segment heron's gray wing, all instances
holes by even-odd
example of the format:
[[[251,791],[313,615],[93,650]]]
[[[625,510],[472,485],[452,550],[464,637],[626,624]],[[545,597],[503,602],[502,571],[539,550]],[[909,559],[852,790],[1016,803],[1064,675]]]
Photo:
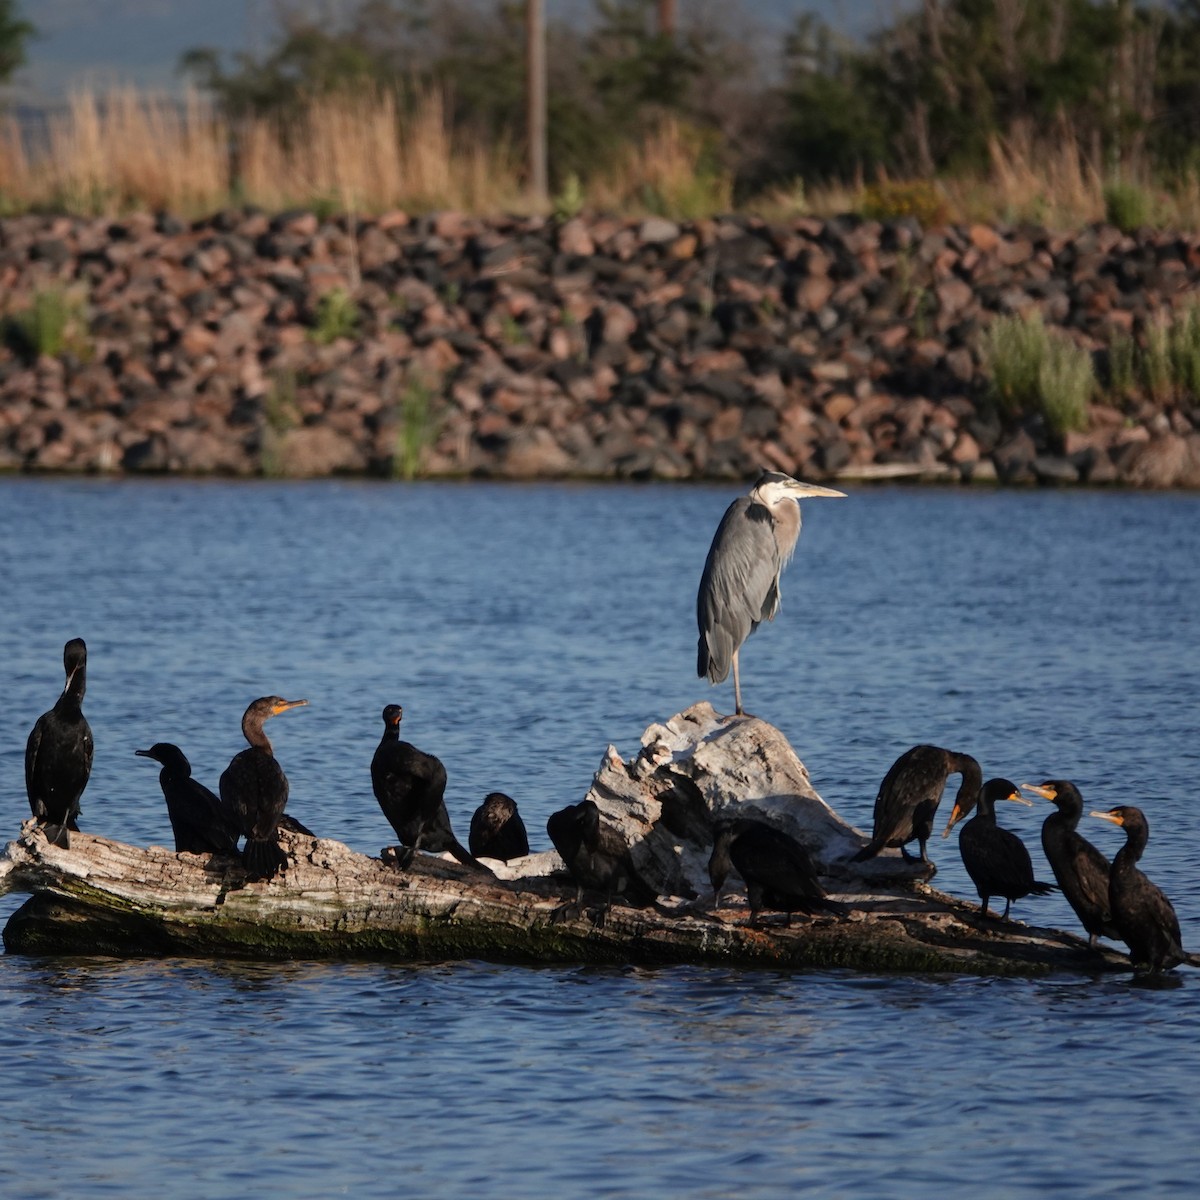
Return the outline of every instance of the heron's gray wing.
[[[697,599],[697,617],[699,633],[697,673],[717,684],[727,677],[734,653],[762,619],[772,618],[778,606],[778,578],[780,564],[769,512],[743,495],[729,506],[716,532],[704,567]]]

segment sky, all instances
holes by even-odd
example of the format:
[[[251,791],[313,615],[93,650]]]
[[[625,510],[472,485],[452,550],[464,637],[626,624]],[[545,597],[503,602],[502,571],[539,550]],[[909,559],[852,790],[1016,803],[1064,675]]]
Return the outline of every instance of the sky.
[[[73,88],[133,83],[145,89],[177,89],[181,82],[176,70],[181,54],[198,46],[210,46],[231,52],[241,50],[262,54],[273,45],[279,0],[18,0],[22,16],[36,26],[39,35],[28,46],[28,64],[15,78],[8,97],[24,103],[51,103],[61,100]],[[789,26],[798,13],[813,9],[838,28],[853,29],[888,0],[743,0],[743,9],[764,23],[777,28]],[[584,0],[546,0],[547,17],[591,8]],[[318,0],[336,11],[353,0]],[[693,0],[677,0],[681,16]]]

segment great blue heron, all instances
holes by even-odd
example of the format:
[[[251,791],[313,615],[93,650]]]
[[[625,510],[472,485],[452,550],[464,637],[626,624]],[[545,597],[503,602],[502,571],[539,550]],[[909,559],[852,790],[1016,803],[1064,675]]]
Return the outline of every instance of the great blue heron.
[[[726,679],[732,665],[737,715],[742,713],[738,660],[740,646],[762,621],[774,618],[780,606],[780,573],[793,554],[801,530],[800,497],[845,497],[841,491],[800,481],[779,472],[763,472],[749,493],[736,499],[725,512],[708,553],[697,596],[698,645],[697,674],[717,684]]]

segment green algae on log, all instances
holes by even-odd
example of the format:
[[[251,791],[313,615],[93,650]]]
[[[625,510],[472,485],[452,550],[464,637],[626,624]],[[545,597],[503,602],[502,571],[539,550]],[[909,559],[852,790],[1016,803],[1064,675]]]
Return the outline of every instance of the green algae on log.
[[[748,927],[745,911],[724,907],[719,914],[630,908],[617,904],[602,923],[593,914],[560,911],[575,890],[564,880],[546,876],[499,881],[439,858],[418,854],[405,871],[326,839],[290,837],[288,872],[269,883],[244,884],[238,864],[154,847],[146,850],[83,833],[73,834],[71,851],[53,847],[31,822],[7,851],[9,888],[34,892],[4,928],[9,953],[415,960],[482,959],[507,962],[568,962],[846,968],[874,971],[1036,974],[1057,970],[1096,971],[1124,964],[1121,955],[1094,953],[1074,935],[981,919],[974,908],[938,895],[879,891],[840,898],[856,905],[854,914]]]
[[[936,893],[921,880],[932,868],[904,862],[895,851],[852,867],[847,860],[866,838],[822,802],[782,733],[754,717],[721,718],[705,703],[645,731],[641,753],[626,762],[610,746],[588,794],[625,836],[639,870],[667,897],[695,892],[708,899],[705,871],[712,819],[736,812],[776,821],[810,848],[833,896],[849,908],[849,914],[771,919],[752,929],[744,909],[723,906],[719,913],[672,898],[649,910],[615,904],[604,921],[592,910],[563,905],[576,894],[553,850],[495,867],[500,878],[419,852],[403,870],[390,854],[371,858],[333,840],[283,833],[289,868],[273,881],[248,883],[237,860],[126,845],[84,832],[72,834],[70,851],[51,845],[31,820],[0,857],[0,889],[33,893],[3,930],[9,953],[413,960],[481,959],[505,962],[577,962],[650,965],[697,964],[1014,975],[1128,969],[1127,958],[1110,950],[1093,951],[1076,935],[981,917],[977,907]]]

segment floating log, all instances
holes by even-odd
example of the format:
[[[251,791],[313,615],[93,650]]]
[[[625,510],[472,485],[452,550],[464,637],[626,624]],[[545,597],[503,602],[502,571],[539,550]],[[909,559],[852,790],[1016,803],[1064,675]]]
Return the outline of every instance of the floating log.
[[[366,856],[334,840],[283,832],[289,867],[272,881],[249,882],[235,858],[138,848],[84,832],[72,835],[70,850],[51,845],[32,820],[0,858],[0,889],[33,893],[3,930],[10,953],[430,960],[476,958],[505,962],[689,963],[1011,975],[1129,968],[1124,954],[1090,950],[1082,936],[981,917],[976,906],[937,893],[925,882],[932,869],[889,851],[862,865],[847,861],[867,838],[830,809],[812,788],[807,772],[779,731],[754,717],[721,718],[705,703],[647,730],[638,756],[625,762],[610,746],[588,794],[626,837],[638,871],[661,892],[660,904],[639,910],[617,902],[604,914],[604,897],[588,896],[581,908],[555,851],[493,865],[496,876],[427,854]],[[818,863],[830,895],[850,908],[847,915],[768,919],[751,928],[744,906],[712,912],[706,868],[713,820],[737,814],[772,821],[803,842]]]

